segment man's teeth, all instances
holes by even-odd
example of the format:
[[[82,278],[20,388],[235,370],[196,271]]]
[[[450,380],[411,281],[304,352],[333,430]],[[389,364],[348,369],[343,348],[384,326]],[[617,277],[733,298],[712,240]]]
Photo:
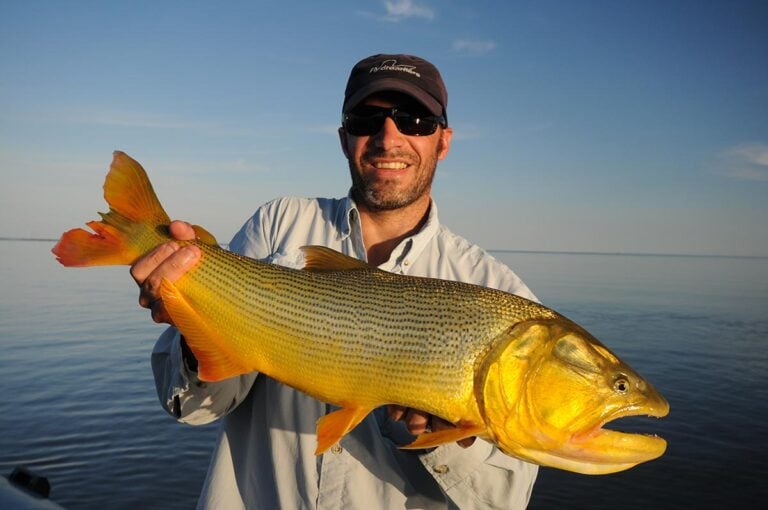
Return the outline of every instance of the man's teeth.
[[[403,169],[407,167],[407,164],[402,162],[379,162],[374,165],[378,169]]]

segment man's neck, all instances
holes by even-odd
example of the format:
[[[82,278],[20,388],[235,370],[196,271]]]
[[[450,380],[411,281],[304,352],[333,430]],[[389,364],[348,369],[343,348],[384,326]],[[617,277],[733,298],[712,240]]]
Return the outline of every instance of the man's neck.
[[[377,266],[387,261],[390,257],[393,250],[406,238],[418,232],[427,220],[431,201],[428,195],[405,207],[392,210],[370,210],[363,204],[358,204],[358,209],[360,216],[363,237],[369,265]]]

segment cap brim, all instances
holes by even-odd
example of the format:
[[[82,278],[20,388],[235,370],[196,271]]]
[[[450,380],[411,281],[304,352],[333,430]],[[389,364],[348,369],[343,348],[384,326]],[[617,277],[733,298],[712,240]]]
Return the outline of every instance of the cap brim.
[[[443,109],[439,102],[429,94],[419,87],[408,82],[397,79],[383,78],[363,86],[344,102],[343,111],[345,113],[359,104],[364,99],[374,93],[386,91],[392,91],[404,93],[416,99],[422,104],[434,115],[443,115]]]

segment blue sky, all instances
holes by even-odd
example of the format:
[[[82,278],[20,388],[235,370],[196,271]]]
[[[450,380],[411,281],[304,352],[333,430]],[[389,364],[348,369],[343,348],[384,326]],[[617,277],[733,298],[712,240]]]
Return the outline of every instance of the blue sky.
[[[452,0],[284,1],[141,1],[0,1],[0,236],[53,238],[106,210],[100,189],[114,149],[123,150],[144,164],[169,215],[202,224],[226,242],[259,204],[277,196],[341,196],[348,190],[348,171],[335,135],[348,71],[357,60],[373,53],[411,53],[426,57],[440,68],[449,90],[449,120],[456,132],[450,156],[439,165],[434,192],[442,220],[453,230],[489,249],[752,255],[768,256],[768,3],[761,1],[462,1]]]

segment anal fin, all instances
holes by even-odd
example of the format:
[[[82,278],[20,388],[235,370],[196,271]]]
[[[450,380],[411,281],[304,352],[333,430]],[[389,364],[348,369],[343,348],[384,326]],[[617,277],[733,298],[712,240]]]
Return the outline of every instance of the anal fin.
[[[254,370],[238,362],[236,355],[228,348],[228,342],[209,326],[190,305],[175,285],[167,279],[163,279],[160,289],[161,298],[174,323],[181,332],[198,361],[198,377],[204,381],[214,382],[246,373]]]
[[[315,454],[319,455],[323,453],[336,443],[344,436],[358,425],[373,409],[372,407],[348,406],[332,412],[320,418],[317,423],[317,439],[318,443]]]
[[[421,434],[411,443],[407,445],[401,446],[401,449],[419,449],[430,448],[453,442],[457,442],[463,439],[474,436],[483,435],[485,432],[485,427],[473,424],[460,424],[454,428],[449,428],[434,432],[429,432]]]

